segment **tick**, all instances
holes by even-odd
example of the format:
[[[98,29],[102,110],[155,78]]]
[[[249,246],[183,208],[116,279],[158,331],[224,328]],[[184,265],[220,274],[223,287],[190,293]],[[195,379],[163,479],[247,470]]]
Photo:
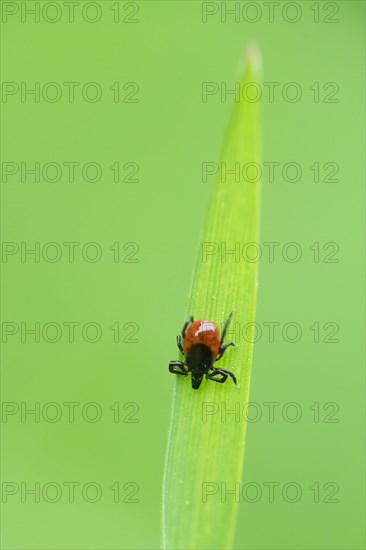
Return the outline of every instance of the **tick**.
[[[225,335],[233,314],[234,309],[228,317],[225,323],[221,338],[217,325],[213,322],[208,320],[195,320],[191,315],[184,324],[181,334],[177,336],[177,344],[179,349],[185,357],[185,361],[173,360],[169,362],[169,371],[174,374],[186,376],[191,373],[192,389],[198,389],[204,376],[208,379],[220,383],[224,383],[230,375],[236,385],[237,383],[235,375],[229,370],[214,367],[214,363],[221,359],[225,351],[228,347],[237,345],[231,341],[224,344]]]

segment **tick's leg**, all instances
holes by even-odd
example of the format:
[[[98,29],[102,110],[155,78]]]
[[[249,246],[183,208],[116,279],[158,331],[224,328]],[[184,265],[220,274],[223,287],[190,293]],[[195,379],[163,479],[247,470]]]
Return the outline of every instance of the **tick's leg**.
[[[176,360],[172,360],[169,364],[169,370],[170,372],[175,374],[187,376],[188,372],[184,363],[180,361]]]
[[[221,344],[222,344],[225,338],[226,332],[230,322],[233,314],[235,310],[234,308],[229,315],[225,323],[221,338]]]
[[[225,323],[221,338],[219,351],[218,355],[214,361],[218,361],[223,355],[226,349],[230,346],[236,346],[236,344],[235,343],[231,341],[225,344],[223,343],[225,338],[226,332],[230,322],[235,309],[233,310],[232,310],[227,319]]]
[[[237,385],[237,381],[235,376],[231,371],[224,369],[219,369],[213,368],[211,373],[206,374],[206,377],[211,380],[221,383],[224,383],[227,379],[229,375],[233,380],[236,385]],[[221,375],[221,378],[216,378],[216,376],[218,376]]]
[[[215,360],[216,361],[218,361],[223,355],[226,349],[231,346],[236,346],[236,344],[234,342],[230,341],[223,345],[221,344],[220,346],[219,353]]]
[[[177,345],[182,354],[184,355],[184,352],[181,340],[181,335],[178,335],[177,338]]]
[[[206,374],[206,378],[213,381],[221,383],[223,383],[227,380],[228,376],[227,374],[222,373],[218,370],[213,371],[215,372],[208,373]],[[220,378],[217,378],[218,375],[220,375]]]
[[[189,324],[194,320],[193,316],[190,316],[186,321],[183,327],[182,331],[182,335],[184,341],[186,331],[188,327]]]

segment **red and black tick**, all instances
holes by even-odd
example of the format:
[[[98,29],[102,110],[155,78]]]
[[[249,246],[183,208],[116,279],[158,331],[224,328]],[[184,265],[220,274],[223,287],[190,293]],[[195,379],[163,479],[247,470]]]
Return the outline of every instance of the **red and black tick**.
[[[191,373],[192,389],[198,389],[202,381],[204,375],[210,380],[221,383],[225,382],[230,375],[236,385],[237,383],[235,375],[229,370],[214,367],[214,363],[222,357],[226,349],[230,346],[236,346],[234,342],[230,341],[224,344],[225,335],[233,314],[233,310],[226,321],[221,338],[218,327],[214,322],[207,320],[195,320],[191,315],[184,324],[181,335],[177,335],[177,344],[179,349],[185,357],[185,361],[174,360],[169,363],[169,371],[175,374],[187,376],[190,371]]]

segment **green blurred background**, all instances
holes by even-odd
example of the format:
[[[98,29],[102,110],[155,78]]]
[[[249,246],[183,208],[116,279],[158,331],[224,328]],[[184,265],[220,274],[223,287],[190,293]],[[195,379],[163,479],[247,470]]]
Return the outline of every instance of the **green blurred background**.
[[[2,152],[3,243],[2,350],[2,546],[9,549],[153,549],[160,546],[160,511],[162,476],[174,378],[167,371],[168,360],[177,357],[175,338],[185,316],[191,278],[212,181],[202,182],[202,162],[217,162],[234,97],[215,94],[202,101],[202,82],[213,82],[232,89],[240,75],[246,45],[255,40],[262,50],[265,82],[279,82],[272,102],[266,86],[262,86],[263,162],[279,162],[272,182],[263,166],[263,195],[257,320],[263,333],[255,344],[250,399],[260,417],[248,426],[245,464],[235,544],[236,549],[364,549],[364,493],[363,278],[363,155],[364,5],[363,1],[277,3],[255,2],[202,3],[194,1],[100,2],[75,4],[74,23],[64,2],[2,2]],[[22,162],[30,169],[37,161],[42,169],[48,162],[63,167],[59,180],[53,165],[39,182],[22,171]],[[295,82],[303,95],[297,102],[286,101],[281,93],[288,82]],[[297,323],[301,330],[299,342],[289,343],[281,330],[288,323]],[[296,263],[284,259],[281,252],[294,241],[303,255]],[[299,181],[291,183],[283,166],[294,161],[302,168]],[[21,96],[22,81],[30,88],[40,85],[39,103],[32,95]],[[95,81],[103,92],[99,101],[91,102],[94,88],[80,89]],[[22,246],[33,248],[38,241],[41,256],[21,255]],[[66,82],[76,82],[74,103],[69,101]],[[268,242],[278,243],[273,263],[268,256]],[[65,163],[79,162],[72,182]],[[91,161],[103,172],[95,178],[92,165],[83,174],[82,167]],[[67,242],[76,242],[74,262],[69,261]],[[270,322],[278,323],[273,343],[267,335]],[[40,486],[39,502],[24,490]],[[39,342],[26,330],[39,323]],[[48,98],[61,89],[60,101],[45,101],[41,90]],[[73,502],[68,501],[71,482],[77,483]],[[273,503],[269,497],[268,483],[276,483]],[[39,419],[23,410],[40,407]],[[300,490],[297,503],[285,499],[287,482],[289,499]],[[40,9],[39,22],[25,10]],[[120,163],[118,183],[110,166]],[[70,402],[76,403],[73,423],[69,418]],[[70,323],[76,323],[73,341],[69,337]],[[225,8],[240,10],[225,19]],[[319,163],[319,182],[314,177],[314,163]],[[115,101],[116,81],[120,89],[120,101]],[[97,262],[90,261],[97,250],[102,254]],[[298,422],[288,421],[297,410]]]

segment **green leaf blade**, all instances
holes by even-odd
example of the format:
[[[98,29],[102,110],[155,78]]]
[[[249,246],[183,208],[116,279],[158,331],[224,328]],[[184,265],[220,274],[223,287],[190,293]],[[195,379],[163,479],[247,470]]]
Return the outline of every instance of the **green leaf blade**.
[[[217,366],[231,370],[236,375],[240,388],[236,387],[230,377],[223,385],[204,379],[199,390],[192,390],[190,378],[176,377],[173,399],[173,406],[166,461],[163,494],[163,549],[204,549],[231,548],[234,535],[238,503],[235,495],[225,492],[238,489],[242,473],[246,425],[241,412],[248,401],[253,346],[250,342],[253,338],[255,314],[258,261],[247,261],[242,254],[246,243],[259,243],[259,215],[260,181],[237,181],[229,175],[226,182],[218,176],[215,183],[192,284],[188,314],[193,314],[196,319],[211,319],[221,328],[231,310],[236,307],[226,340],[235,340],[235,329],[239,327],[240,335],[246,326],[246,342],[241,337],[238,348],[229,347]],[[230,170],[239,162],[240,169],[252,162],[254,170],[260,163],[259,102],[243,102],[235,103],[224,146],[221,161]],[[259,54],[254,46],[248,50],[246,69],[240,86],[249,86],[260,81]],[[256,248],[254,244],[247,252],[255,255]]]

